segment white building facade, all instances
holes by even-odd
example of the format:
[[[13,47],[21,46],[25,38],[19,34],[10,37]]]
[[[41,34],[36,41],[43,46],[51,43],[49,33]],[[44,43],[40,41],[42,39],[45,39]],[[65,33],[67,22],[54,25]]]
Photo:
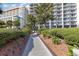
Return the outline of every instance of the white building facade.
[[[53,3],[54,8],[53,12],[55,12],[53,14],[55,19],[53,20],[51,20],[47,21],[47,25],[46,23],[47,28],[62,28],[67,27],[65,28],[72,27],[78,27],[79,21],[78,23],[77,14],[77,4],[75,3]],[[31,4],[30,7],[30,12],[31,14],[35,14],[33,8],[37,6],[34,6],[37,4]],[[42,25],[39,26],[42,27]]]
[[[4,12],[0,15],[0,20],[6,21],[5,22],[5,23],[9,20],[16,21],[14,20],[19,20],[20,22],[20,28],[23,28],[25,25],[25,21],[26,21],[25,17],[27,13],[27,8],[22,5],[21,6],[17,6],[13,8],[9,8],[2,11]]]
[[[78,14],[79,16],[79,12],[78,8],[79,10],[79,5],[76,3],[53,3],[54,7],[53,13],[54,12],[53,14],[55,19],[53,20],[46,21],[48,22],[46,24],[47,28],[65,28],[63,27],[67,28],[74,27],[79,27],[79,19]],[[25,5],[26,6],[23,5],[9,9],[3,10],[3,14],[1,15],[0,16],[0,20],[4,20],[6,23],[7,20],[11,20],[14,21],[15,19],[19,19],[20,21],[20,28],[23,28],[25,26],[26,22],[26,15],[29,14],[33,14],[34,16],[35,13],[33,8],[36,7],[36,3],[33,4],[32,2],[29,6]],[[39,26],[38,24],[38,28],[41,28],[42,27],[41,23]]]

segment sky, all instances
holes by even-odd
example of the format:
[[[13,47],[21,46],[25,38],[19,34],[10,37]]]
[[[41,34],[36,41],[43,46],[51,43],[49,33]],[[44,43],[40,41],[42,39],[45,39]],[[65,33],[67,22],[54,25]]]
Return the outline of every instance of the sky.
[[[4,10],[11,8],[12,8],[23,5],[28,5],[28,3],[3,3],[0,5],[0,9],[1,8]]]

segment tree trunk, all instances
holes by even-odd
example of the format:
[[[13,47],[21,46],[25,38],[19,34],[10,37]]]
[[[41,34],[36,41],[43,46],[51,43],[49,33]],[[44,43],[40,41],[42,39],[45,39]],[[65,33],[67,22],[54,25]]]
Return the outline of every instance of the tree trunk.
[[[43,27],[46,28],[45,24],[43,24]]]
[[[36,29],[35,22],[32,26],[32,27],[35,33],[35,27]]]
[[[43,26],[45,29],[46,27],[46,21],[44,21]]]
[[[40,28],[40,24],[38,24],[38,31]]]

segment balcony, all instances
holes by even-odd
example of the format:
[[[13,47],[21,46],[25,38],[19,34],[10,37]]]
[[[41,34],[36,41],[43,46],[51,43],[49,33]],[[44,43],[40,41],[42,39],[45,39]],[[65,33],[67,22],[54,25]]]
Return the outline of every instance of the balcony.
[[[70,11],[66,11],[66,12],[63,13],[65,14],[70,14]]]
[[[71,25],[78,25],[76,23],[72,23]]]
[[[61,6],[54,6],[54,9],[61,8],[63,7]]]
[[[63,14],[61,13],[54,13],[53,15],[59,17]],[[58,16],[58,15],[59,15],[60,16]]]
[[[62,25],[62,22],[58,22],[55,24],[59,25]]]
[[[70,7],[72,5],[69,3],[65,4],[62,6],[65,8],[66,7]]]
[[[56,11],[62,11],[62,9],[54,9],[53,11],[55,12]]]
[[[52,5],[62,5],[62,3],[55,3]]]
[[[72,10],[77,10],[77,8],[75,7],[73,8],[69,8]]]
[[[77,20],[76,19],[72,19],[69,21],[73,22],[77,22]]]
[[[63,21],[65,22],[69,22],[71,20],[69,19],[65,20]]]
[[[65,22],[64,25],[71,25],[67,22]]]
[[[67,15],[62,18],[70,18],[70,15]]]

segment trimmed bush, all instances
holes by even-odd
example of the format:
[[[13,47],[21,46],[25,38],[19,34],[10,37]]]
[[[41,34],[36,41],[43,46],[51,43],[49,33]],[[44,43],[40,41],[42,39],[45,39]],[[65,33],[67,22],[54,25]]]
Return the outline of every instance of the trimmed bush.
[[[56,36],[57,37],[65,40],[67,44],[72,45],[72,46],[77,45],[79,48],[79,28],[62,28],[64,29],[60,28],[55,28],[57,29],[51,29],[47,30],[49,29],[40,31],[42,33],[40,34],[46,35],[50,35],[51,37]]]
[[[29,30],[26,28],[19,31],[15,29],[7,29],[3,28],[5,29],[0,29],[0,47],[10,41],[17,39],[17,38],[26,36],[27,33],[28,35]]]
[[[79,45],[79,28],[66,28],[62,29],[56,29],[52,30],[52,33],[54,34],[51,34],[56,36],[60,38],[64,38],[67,44],[74,45],[72,46],[76,45],[79,46],[78,43]]]

